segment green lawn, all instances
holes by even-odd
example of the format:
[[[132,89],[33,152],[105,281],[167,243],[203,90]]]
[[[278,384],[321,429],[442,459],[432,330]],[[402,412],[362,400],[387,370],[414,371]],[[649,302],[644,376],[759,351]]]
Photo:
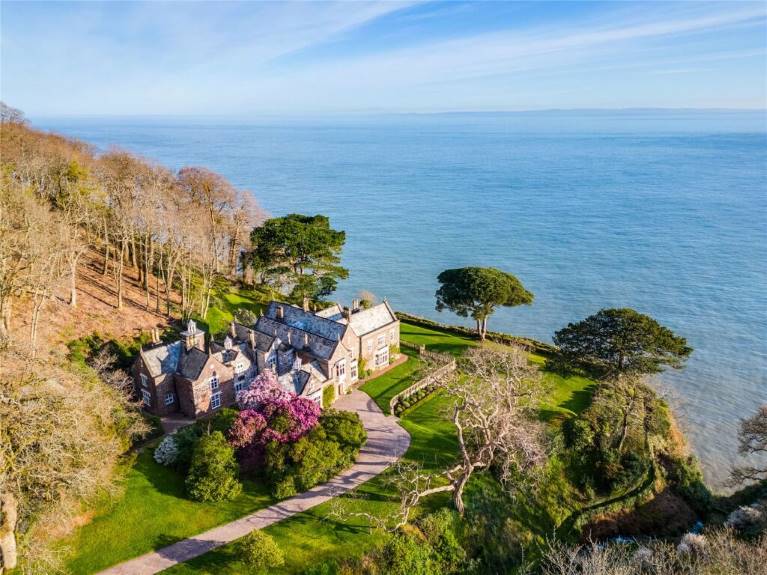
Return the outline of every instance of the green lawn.
[[[418,345],[425,345],[431,351],[447,353],[455,355],[460,355],[469,347],[477,346],[479,342],[473,339],[448,333],[413,325],[402,321],[400,325],[400,333],[401,339],[407,342]]]
[[[67,569],[74,574],[93,573],[109,566],[175,542],[241,516],[251,511],[267,506],[272,502],[266,487],[250,481],[244,482],[243,493],[232,501],[216,503],[198,503],[184,497],[184,476],[153,461],[151,449],[144,449],[139,455],[124,480],[122,495],[115,500],[104,501],[96,508],[94,519],[59,544],[68,553]]]
[[[371,396],[384,413],[389,414],[389,404],[391,399],[398,393],[405,389],[417,380],[419,370],[426,364],[418,358],[416,353],[406,350],[402,350],[408,357],[407,361],[393,368],[380,376],[368,381],[361,386],[361,389]]]

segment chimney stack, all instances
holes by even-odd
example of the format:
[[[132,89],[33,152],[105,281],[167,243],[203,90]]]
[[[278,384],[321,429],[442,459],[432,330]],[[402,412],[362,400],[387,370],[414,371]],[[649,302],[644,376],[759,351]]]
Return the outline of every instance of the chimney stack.
[[[230,328],[229,333],[232,338],[236,338],[237,334],[236,330],[235,321],[231,321],[233,322],[230,322]]]
[[[283,307],[284,306],[278,305],[276,311],[276,318],[282,320],[284,316],[284,312]]]
[[[350,311],[349,307],[344,307],[342,313],[344,318],[348,320],[350,319],[351,312]]]
[[[255,349],[256,345],[256,341],[255,332],[252,330],[248,330],[248,338],[251,348],[251,349]]]
[[[360,307],[360,300],[355,298],[352,302],[352,313],[355,313],[359,311]]]
[[[303,311],[305,312],[309,312],[309,299],[308,297],[304,297],[303,300]]]
[[[158,328],[152,328],[150,333],[151,335],[151,344],[155,344],[159,343],[159,332]]]
[[[304,335],[304,348],[307,349],[309,348],[309,334],[305,332]]]

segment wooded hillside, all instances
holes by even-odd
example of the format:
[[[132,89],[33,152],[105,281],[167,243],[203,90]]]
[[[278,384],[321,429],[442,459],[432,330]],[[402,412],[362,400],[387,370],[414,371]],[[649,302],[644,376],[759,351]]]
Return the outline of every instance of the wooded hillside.
[[[142,306],[149,311],[170,313],[173,288],[179,291],[180,316],[187,317],[194,313],[204,317],[210,304],[213,281],[217,275],[236,276],[240,269],[240,254],[249,244],[250,230],[265,217],[250,193],[235,188],[222,176],[204,168],[186,167],[176,173],[117,148],[100,155],[86,144],[30,128],[18,111],[3,106],[0,151],[2,162],[0,201],[0,339],[16,338],[14,314],[27,313],[29,321],[28,337],[31,348],[36,349],[39,324],[46,305],[63,282],[67,283],[67,303],[73,308],[79,305],[78,267],[89,252],[101,257],[101,273],[114,279],[112,303],[116,309],[124,308],[128,278],[133,278],[142,285]]]

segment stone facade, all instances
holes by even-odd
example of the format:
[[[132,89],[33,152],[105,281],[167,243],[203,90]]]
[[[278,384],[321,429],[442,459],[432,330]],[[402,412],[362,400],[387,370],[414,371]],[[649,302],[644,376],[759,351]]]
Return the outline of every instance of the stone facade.
[[[351,308],[332,307],[318,312],[311,312],[306,304],[302,307],[280,302],[271,302],[256,324],[250,327],[232,322],[229,333],[223,343],[212,342],[206,346],[204,333],[191,320],[180,336],[180,340],[169,344],[156,343],[141,350],[134,366],[136,394],[143,401],[146,410],[160,416],[179,412],[189,417],[203,417],[221,408],[235,403],[237,392],[247,388],[257,374],[267,369],[275,372],[281,385],[292,392],[321,403],[324,389],[333,385],[336,397],[348,392],[359,377],[359,362],[364,358],[367,369],[375,371],[389,365],[389,346],[399,346],[399,322],[387,301],[363,311],[355,302]]]

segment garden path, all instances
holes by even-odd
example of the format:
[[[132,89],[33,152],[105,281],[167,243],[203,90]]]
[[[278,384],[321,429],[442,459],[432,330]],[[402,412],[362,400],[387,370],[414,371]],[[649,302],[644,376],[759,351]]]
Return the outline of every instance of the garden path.
[[[372,399],[362,391],[355,389],[352,393],[339,398],[334,407],[358,413],[367,432],[368,438],[355,464],[327,483],[315,487],[303,493],[233,521],[158,550],[124,562],[102,571],[97,575],[148,575],[157,573],[180,563],[201,555],[241,537],[256,529],[261,529],[318,505],[354,488],[378,475],[405,453],[409,446],[410,438],[394,417],[384,415]]]

